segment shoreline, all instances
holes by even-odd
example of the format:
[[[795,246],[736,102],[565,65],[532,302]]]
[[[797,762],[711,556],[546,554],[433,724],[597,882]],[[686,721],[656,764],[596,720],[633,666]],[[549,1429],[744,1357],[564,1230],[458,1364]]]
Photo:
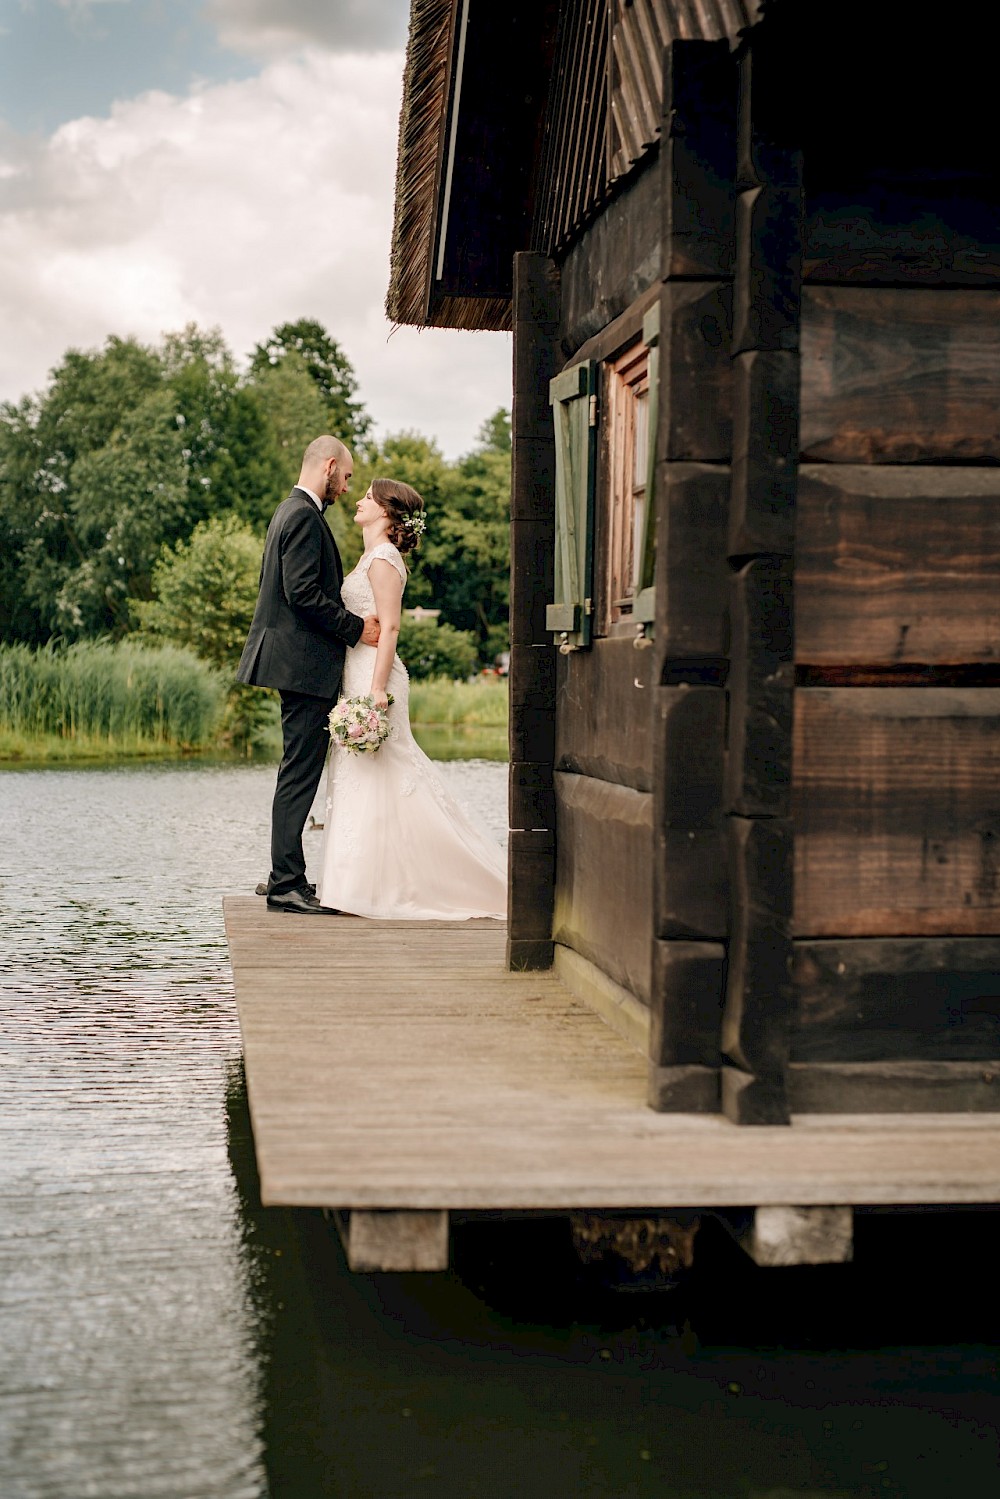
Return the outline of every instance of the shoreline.
[[[281,756],[280,743],[258,745],[251,754],[219,744],[184,746],[154,741],[127,743],[88,739],[64,739],[59,736],[46,736],[31,740],[0,734],[0,772],[7,770],[85,767],[96,768],[118,765],[184,763],[214,761],[219,763],[256,765],[277,764]],[[479,758],[499,761],[508,759],[506,726],[439,722],[411,724],[414,736],[431,759]],[[472,752],[463,756],[450,753],[456,749],[465,749]]]

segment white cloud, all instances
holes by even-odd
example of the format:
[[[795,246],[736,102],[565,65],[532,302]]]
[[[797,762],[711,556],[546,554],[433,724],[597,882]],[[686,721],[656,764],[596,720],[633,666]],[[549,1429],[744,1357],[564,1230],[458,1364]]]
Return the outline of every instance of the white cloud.
[[[409,7],[406,0],[284,0],[279,8],[272,0],[206,0],[205,15],[217,28],[221,43],[234,50],[257,58],[275,57],[303,47],[318,46],[333,52],[379,50],[401,46],[405,40]]]
[[[10,399],[39,386],[68,346],[97,347],[112,333],[151,340],[190,321],[220,328],[241,358],[279,322],[306,316],[323,321],[357,369],[363,397],[380,431],[411,427],[436,437],[449,456],[468,449],[483,418],[510,398],[509,342],[505,337],[403,329],[391,337],[382,310],[387,287],[401,54],[333,56],[315,51],[271,64],[252,80],[201,88],[182,98],[156,91],[114,106],[109,118],[81,118],[61,127],[48,142],[0,138],[0,304],[6,334],[0,348],[0,397]]]

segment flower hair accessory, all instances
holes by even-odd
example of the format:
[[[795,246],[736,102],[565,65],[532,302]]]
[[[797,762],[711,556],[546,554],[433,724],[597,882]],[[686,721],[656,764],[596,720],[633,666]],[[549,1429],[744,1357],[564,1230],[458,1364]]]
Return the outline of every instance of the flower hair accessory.
[[[417,511],[406,516],[402,521],[402,527],[418,537],[423,535],[426,529],[426,515],[421,511]]]

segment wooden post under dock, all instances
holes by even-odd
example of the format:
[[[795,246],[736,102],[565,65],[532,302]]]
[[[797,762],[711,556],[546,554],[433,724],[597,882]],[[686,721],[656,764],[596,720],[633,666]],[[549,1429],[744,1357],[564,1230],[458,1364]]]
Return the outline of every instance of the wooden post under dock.
[[[551,972],[510,972],[505,969],[506,927],[498,922],[434,923],[371,922],[354,918],[303,920],[268,912],[260,898],[230,897],[224,906],[244,1050],[250,1110],[264,1205],[328,1207],[345,1216],[349,1255],[358,1268],[444,1268],[448,1258],[444,1215],[453,1211],[593,1211],[756,1208],[831,1209],[855,1206],[1000,1202],[1000,1118],[995,1114],[799,1115],[787,1130],[735,1125],[719,1114],[657,1113],[646,1107],[647,1061]],[[824,1220],[814,1213],[808,1256],[771,1245],[766,1262],[850,1256],[843,1214],[834,1214],[837,1243],[824,1252],[815,1235]],[[789,1215],[802,1238],[802,1213]]]

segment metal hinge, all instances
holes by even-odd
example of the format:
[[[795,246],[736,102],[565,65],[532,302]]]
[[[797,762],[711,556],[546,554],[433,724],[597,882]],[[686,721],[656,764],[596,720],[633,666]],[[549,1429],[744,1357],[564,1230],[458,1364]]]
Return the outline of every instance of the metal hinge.
[[[589,426],[593,428],[597,426],[597,397],[595,393],[589,396]]]

